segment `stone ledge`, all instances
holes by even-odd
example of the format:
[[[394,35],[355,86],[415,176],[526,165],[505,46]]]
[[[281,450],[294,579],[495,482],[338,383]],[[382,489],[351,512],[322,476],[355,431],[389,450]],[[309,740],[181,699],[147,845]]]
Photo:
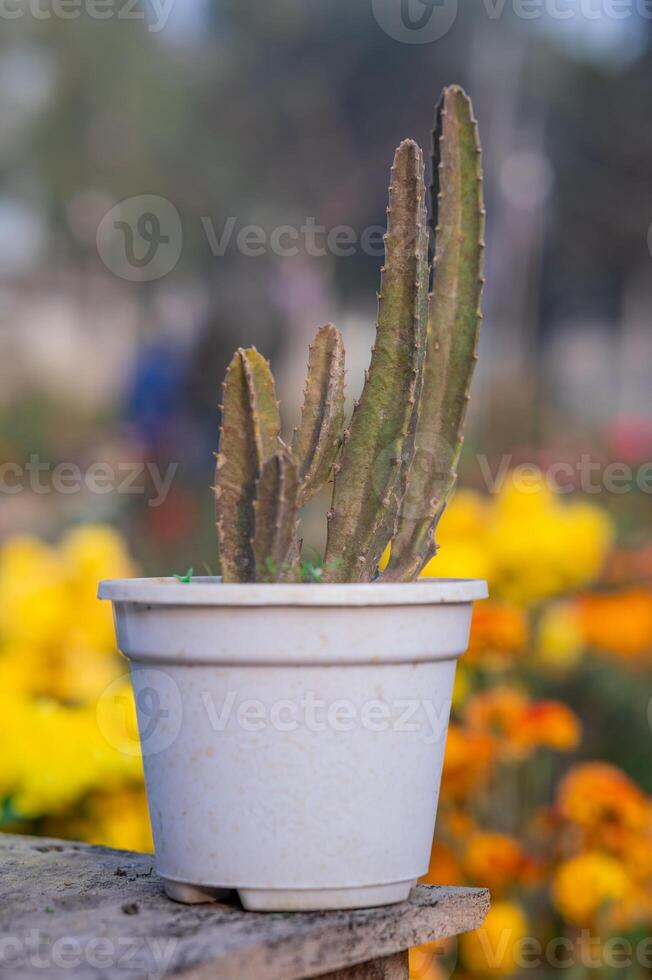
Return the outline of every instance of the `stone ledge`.
[[[489,893],[482,889],[416,886],[407,902],[394,906],[345,912],[262,914],[245,912],[234,897],[233,903],[193,906],[178,905],[166,898],[154,869],[153,856],[64,841],[0,834],[0,977],[7,980],[82,978],[109,980],[156,980],[162,976],[220,980],[305,980],[375,961],[387,960],[410,947],[477,928],[489,910]]]

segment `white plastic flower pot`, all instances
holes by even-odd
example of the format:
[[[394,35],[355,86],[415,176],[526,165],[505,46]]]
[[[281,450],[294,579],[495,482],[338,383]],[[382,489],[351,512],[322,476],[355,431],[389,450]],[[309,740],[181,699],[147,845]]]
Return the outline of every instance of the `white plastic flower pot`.
[[[237,889],[244,907],[253,910],[318,910],[362,907],[401,902],[429,865],[456,662],[467,647],[473,600],[487,597],[486,582],[465,580],[422,580],[415,584],[277,585],[223,585],[217,580],[195,580],[189,584],[159,579],[103,582],[99,597],[113,600],[118,644],[130,662],[156,853],[156,865],[170,897],[186,902],[211,900],[227,889]]]

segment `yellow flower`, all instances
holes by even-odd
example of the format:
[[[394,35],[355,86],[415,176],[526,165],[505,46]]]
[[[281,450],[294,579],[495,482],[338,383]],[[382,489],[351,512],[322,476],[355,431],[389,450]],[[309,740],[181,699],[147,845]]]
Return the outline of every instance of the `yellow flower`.
[[[72,612],[68,597],[66,581],[55,551],[35,538],[27,535],[20,535],[9,539],[0,552],[0,627],[5,638],[21,644],[44,646],[59,642],[63,631],[67,628]]]
[[[546,482],[543,472],[538,467],[531,467],[526,477],[517,469],[510,472],[496,497],[496,509],[499,514],[505,516],[517,516],[527,519],[538,519],[542,514],[554,512],[557,502],[557,498]]]
[[[0,803],[8,803],[8,813],[16,816],[16,826],[23,831],[37,825],[40,831],[144,849],[151,845],[144,801],[142,771],[131,693],[118,679],[126,672],[115,648],[110,607],[95,599],[98,578],[129,575],[132,569],[124,542],[113,530],[95,524],[73,530],[56,549],[27,534],[10,538],[0,550],[0,711],[8,738],[6,750],[0,754]],[[100,693],[109,690],[110,694],[103,699],[101,717],[95,714]]]
[[[563,673],[575,667],[582,657],[585,644],[578,610],[574,603],[561,601],[548,605],[544,610],[538,624],[536,640],[536,662],[543,668],[553,673]]]
[[[153,843],[145,793],[143,786],[126,786],[105,793],[100,789],[86,797],[83,804],[61,814],[48,816],[43,822],[42,831],[48,836],[70,838],[110,847],[152,853]]]
[[[76,588],[90,597],[96,597],[98,579],[102,577],[113,578],[125,577],[133,573],[133,566],[123,538],[116,530],[107,525],[93,524],[75,526],[62,539],[60,549],[62,557],[68,566],[71,580]]]
[[[66,534],[60,545],[60,554],[73,595],[71,603],[75,611],[74,632],[82,646],[94,647],[98,650],[113,650],[115,645],[111,604],[97,600],[97,585],[102,578],[121,578],[133,575],[134,570],[123,540],[117,532],[108,526],[89,524],[76,527]]]
[[[506,901],[493,902],[483,926],[473,932],[460,936],[460,956],[462,964],[469,972],[482,976],[496,975],[501,976],[508,976],[515,972],[519,965],[519,946],[528,933],[528,923],[523,909],[514,902]]]
[[[603,565],[613,537],[612,524],[606,513],[593,504],[581,502],[567,502],[550,491],[540,479],[534,482],[534,491],[525,490],[509,479],[497,499],[488,542],[493,552],[496,571],[494,594],[516,602],[525,604],[554,596],[586,585],[598,575]]]
[[[12,808],[21,818],[34,819],[47,815],[60,814],[77,804],[91,791],[101,788],[108,793],[127,783],[138,784],[142,783],[142,764],[139,756],[121,751],[118,744],[108,740],[100,730],[93,708],[64,706],[51,700],[3,699],[0,695],[0,712],[12,735],[13,750],[3,754],[0,776],[1,795],[10,799]]]
[[[440,547],[438,553],[424,568],[421,577],[448,578],[470,578],[491,579],[493,571],[492,560],[490,551],[484,547],[481,541],[459,540],[451,543],[439,536]]]
[[[570,504],[566,509],[566,543],[567,552],[570,557],[569,566],[569,577],[572,587],[581,587],[592,582],[603,568],[606,556],[613,543],[614,535],[613,525],[606,512],[591,503],[580,501]]]
[[[438,553],[428,564],[422,572],[422,577],[483,578],[492,578],[492,557],[484,542],[489,512],[484,498],[479,494],[472,491],[459,490],[453,496],[447,507],[437,532]]]
[[[50,663],[44,651],[35,646],[22,643],[9,642],[4,644],[0,652],[0,697],[8,698],[13,694],[24,697],[49,689],[54,679]]]
[[[552,897],[554,905],[567,921],[577,925],[590,926],[595,920],[598,913],[613,903],[622,900],[628,890],[630,882],[624,866],[617,859],[599,852],[587,852],[562,863],[554,874],[552,885]]]
[[[526,605],[579,589],[594,580],[601,571],[613,538],[612,522],[604,511],[591,502],[569,501],[549,489],[541,472],[533,472],[525,481],[516,471],[508,475],[500,492],[487,498],[471,491],[459,491],[454,495],[442,517],[437,533],[440,550],[423,571],[423,575],[434,577],[481,577],[489,579],[492,597],[520,605]]]
[[[486,529],[490,519],[490,510],[486,498],[476,491],[460,489],[455,492],[446,508],[445,527],[442,520],[441,530],[442,540],[448,538],[453,539],[461,536],[474,537]]]
[[[151,853],[154,849],[146,797],[144,789],[140,787],[134,789],[124,789],[113,794],[101,794],[91,799],[89,807],[89,817],[88,834],[85,838],[90,842],[121,849],[140,851]]]

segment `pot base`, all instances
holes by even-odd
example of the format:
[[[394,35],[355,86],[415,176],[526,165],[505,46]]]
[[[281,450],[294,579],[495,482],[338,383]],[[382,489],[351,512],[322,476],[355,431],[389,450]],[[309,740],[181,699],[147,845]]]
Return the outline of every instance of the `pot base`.
[[[396,904],[406,900],[417,881],[410,880],[390,884],[367,887],[310,889],[239,889],[240,901],[246,910],[258,912],[305,912],[365,908]]]
[[[239,889],[238,893],[241,903],[246,910],[256,912],[300,912],[338,910],[375,907],[396,904],[406,900],[417,881],[410,880],[390,884],[366,887],[301,889]],[[223,901],[234,889],[190,884],[163,877],[161,878],[166,895],[175,902],[186,904],[203,904]]]
[[[219,888],[212,888],[208,886],[199,886],[177,881],[163,877],[162,882],[166,895],[174,901],[184,904],[201,904],[222,901],[228,894],[231,889]]]

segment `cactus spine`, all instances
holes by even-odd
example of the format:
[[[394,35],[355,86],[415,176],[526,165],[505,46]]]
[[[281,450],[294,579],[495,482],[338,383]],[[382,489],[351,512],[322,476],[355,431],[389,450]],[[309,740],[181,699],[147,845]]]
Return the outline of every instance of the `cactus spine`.
[[[215,487],[223,578],[227,582],[293,580],[301,549],[297,531],[297,512],[334,473],[332,506],[329,513],[325,571],[330,581],[359,582],[377,578],[380,555],[391,541],[391,557],[382,581],[415,580],[436,552],[435,531],[455,481],[480,328],[484,218],[480,143],[470,101],[458,86],[447,87],[438,106],[434,131],[431,228],[436,240],[431,294],[422,152],[413,140],[405,140],[396,151],[392,172],[375,345],[360,402],[356,404],[349,427],[344,432],[344,350],[340,334],[331,323],[320,329],[311,347],[301,420],[289,448],[281,442],[278,404],[268,363],[253,349],[238,351],[229,367],[224,385],[223,414]]]

